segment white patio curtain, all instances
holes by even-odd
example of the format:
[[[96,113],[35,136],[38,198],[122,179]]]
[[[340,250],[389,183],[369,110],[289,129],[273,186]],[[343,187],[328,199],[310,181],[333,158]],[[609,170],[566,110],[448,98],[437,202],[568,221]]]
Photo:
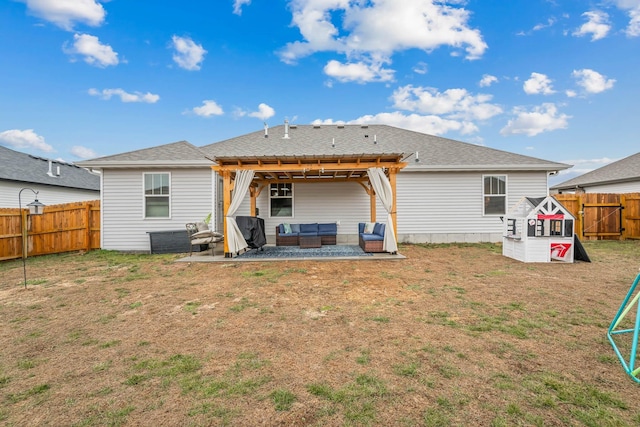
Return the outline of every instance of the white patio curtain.
[[[387,220],[384,237],[383,248],[385,251],[393,253],[397,252],[397,244],[393,227],[393,218],[391,212],[393,205],[393,191],[390,183],[382,168],[369,168],[368,171],[369,179],[376,194],[387,211]]]
[[[228,249],[230,253],[236,253],[248,247],[248,245],[241,232],[234,217],[233,216],[241,204],[249,188],[254,176],[254,170],[240,170],[236,174],[233,193],[231,203],[225,217],[227,228],[227,234],[224,239],[227,239]]]

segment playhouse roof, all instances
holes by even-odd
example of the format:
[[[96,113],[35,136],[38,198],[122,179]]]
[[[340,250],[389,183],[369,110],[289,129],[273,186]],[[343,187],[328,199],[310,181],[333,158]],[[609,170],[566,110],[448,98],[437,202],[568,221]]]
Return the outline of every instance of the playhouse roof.
[[[523,197],[508,211],[507,216],[528,217],[543,215],[545,216],[561,214],[570,218],[574,218],[572,214],[558,201],[553,196],[548,196],[544,197]]]

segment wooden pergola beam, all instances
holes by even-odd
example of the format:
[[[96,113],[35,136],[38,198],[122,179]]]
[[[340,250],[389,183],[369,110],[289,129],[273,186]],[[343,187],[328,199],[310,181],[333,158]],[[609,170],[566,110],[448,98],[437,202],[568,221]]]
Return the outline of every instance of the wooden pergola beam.
[[[288,173],[304,171],[319,171],[324,169],[326,171],[352,171],[357,170],[366,171],[369,167],[390,168],[404,167],[407,163],[401,163],[396,161],[340,162],[334,161],[332,162],[301,162],[294,164],[280,162],[276,164],[239,162],[231,164],[222,164],[212,167],[215,171],[220,172],[226,170],[234,171],[241,170],[253,170],[257,173],[262,172],[279,172]]]

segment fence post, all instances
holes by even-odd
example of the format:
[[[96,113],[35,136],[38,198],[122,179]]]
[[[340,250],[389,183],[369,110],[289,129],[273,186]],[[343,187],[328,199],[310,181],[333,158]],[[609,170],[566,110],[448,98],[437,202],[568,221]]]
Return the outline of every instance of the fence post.
[[[577,232],[579,240],[584,241],[584,237],[583,233],[584,227],[584,210],[583,206],[584,202],[582,194],[576,194],[577,200],[577,216],[576,214],[578,232]]]
[[[87,202],[84,203],[85,211],[84,217],[85,229],[85,245],[87,252],[91,250],[91,241],[90,218],[90,214],[91,204]]]
[[[626,212],[627,203],[626,202],[626,194],[621,194],[619,198],[620,208],[621,209],[620,220],[621,234],[619,240],[626,240],[628,233],[627,227]]]

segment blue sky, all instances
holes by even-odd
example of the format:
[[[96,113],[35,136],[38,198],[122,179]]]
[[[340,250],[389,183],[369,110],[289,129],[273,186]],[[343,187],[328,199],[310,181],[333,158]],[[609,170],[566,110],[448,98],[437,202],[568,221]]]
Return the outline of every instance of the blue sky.
[[[550,160],[575,164],[569,172],[554,178],[556,183],[638,152],[640,81],[640,0],[565,1],[541,0],[450,0],[236,0],[192,1],[6,0],[0,3],[0,144],[19,151],[71,162],[184,140],[200,146],[281,123],[382,123]]]

